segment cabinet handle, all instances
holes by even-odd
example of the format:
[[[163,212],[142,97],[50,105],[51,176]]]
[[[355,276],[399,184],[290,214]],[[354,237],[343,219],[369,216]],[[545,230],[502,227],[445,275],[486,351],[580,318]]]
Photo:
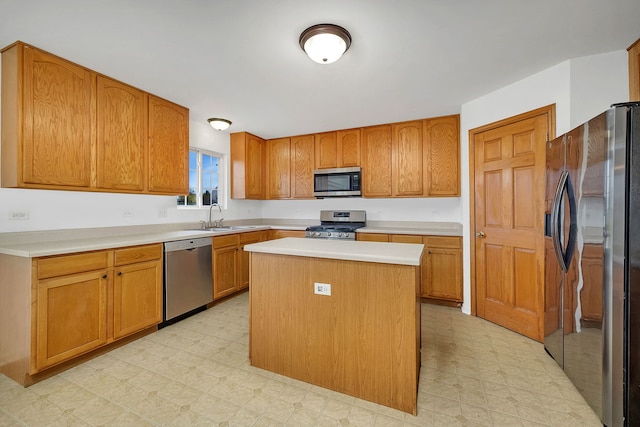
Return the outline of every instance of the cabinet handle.
[[[122,274],[121,270],[120,272],[117,273],[118,276],[121,276]]]
[[[101,277],[104,279],[106,279],[108,277],[107,274],[105,274]]]
[[[484,238],[486,237],[486,233],[485,235],[484,231],[480,231],[475,233],[475,236],[479,238]]]

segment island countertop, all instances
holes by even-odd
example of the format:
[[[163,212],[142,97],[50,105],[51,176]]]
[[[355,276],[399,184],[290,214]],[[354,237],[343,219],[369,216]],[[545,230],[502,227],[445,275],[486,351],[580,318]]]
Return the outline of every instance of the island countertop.
[[[320,258],[348,260],[389,264],[419,266],[424,246],[420,244],[369,242],[365,241],[333,240],[302,238],[285,238],[246,245],[243,250],[250,252]]]

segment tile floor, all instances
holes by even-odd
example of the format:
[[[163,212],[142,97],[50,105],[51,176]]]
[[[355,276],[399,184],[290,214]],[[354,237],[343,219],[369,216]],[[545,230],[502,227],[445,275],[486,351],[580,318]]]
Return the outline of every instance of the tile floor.
[[[478,318],[463,315],[458,309],[422,304],[423,350],[418,399],[418,417],[254,368],[248,364],[248,297],[245,293],[185,320],[30,387],[25,389],[0,374],[0,426],[270,426],[275,425],[306,426],[599,426],[596,416],[540,344]]]

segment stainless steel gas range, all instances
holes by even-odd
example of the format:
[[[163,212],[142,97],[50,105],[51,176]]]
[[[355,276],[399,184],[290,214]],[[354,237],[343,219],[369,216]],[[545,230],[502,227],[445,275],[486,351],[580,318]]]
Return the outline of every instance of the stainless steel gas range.
[[[366,226],[366,211],[360,210],[345,210],[341,211],[325,210],[320,211],[320,218],[321,224],[316,226],[311,226],[306,229],[305,237],[310,238],[349,240],[356,240],[356,229]]]

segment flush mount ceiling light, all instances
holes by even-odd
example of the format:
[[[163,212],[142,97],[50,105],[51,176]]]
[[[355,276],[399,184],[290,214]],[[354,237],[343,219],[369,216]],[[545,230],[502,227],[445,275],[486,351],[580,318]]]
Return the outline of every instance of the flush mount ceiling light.
[[[347,30],[339,26],[332,24],[319,24],[310,27],[303,31],[300,36],[299,43],[301,47],[313,61],[322,64],[329,64],[338,60],[348,49],[351,43],[351,36]]]
[[[210,125],[211,125],[213,129],[220,131],[226,130],[232,123],[232,122],[226,119],[220,118],[209,118],[208,121]]]

